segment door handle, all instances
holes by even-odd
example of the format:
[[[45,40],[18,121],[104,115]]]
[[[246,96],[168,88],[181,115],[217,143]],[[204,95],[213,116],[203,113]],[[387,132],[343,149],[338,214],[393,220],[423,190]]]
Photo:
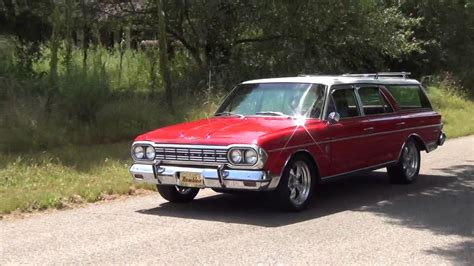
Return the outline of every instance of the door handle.
[[[400,122],[395,124],[398,126],[406,125],[405,124],[405,122]]]
[[[369,131],[374,130],[374,127],[368,127],[363,129],[365,130],[363,131]]]

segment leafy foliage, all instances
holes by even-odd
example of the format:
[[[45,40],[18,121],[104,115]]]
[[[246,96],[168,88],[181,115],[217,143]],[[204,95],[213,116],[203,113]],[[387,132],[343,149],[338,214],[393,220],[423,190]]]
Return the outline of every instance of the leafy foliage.
[[[217,101],[237,83],[245,79],[319,73],[333,74],[349,72],[367,72],[393,70],[414,71],[415,77],[430,76],[447,76],[457,87],[474,88],[474,9],[473,0],[445,1],[390,1],[350,0],[288,1],[280,0],[266,1],[244,0],[229,1],[217,0],[139,0],[135,1],[113,0],[104,1],[90,0],[0,0],[0,98],[1,147],[7,150],[45,149],[59,143],[84,143],[113,142],[131,138],[140,132],[176,121],[203,116],[211,112]]]
[[[60,208],[80,198],[86,201],[98,200],[108,194],[128,192],[131,181],[127,172],[128,143],[95,145],[129,140],[140,133],[175,122],[205,117],[214,111],[218,102],[236,83],[247,79],[301,74],[388,71],[410,71],[418,78],[429,75],[431,80],[447,80],[441,87],[431,86],[429,92],[435,106],[443,115],[446,130],[451,137],[474,133],[472,115],[467,111],[474,108],[463,92],[474,88],[474,0],[441,1],[423,0],[320,0],[316,1],[198,0],[0,0],[0,194],[1,198],[0,213],[51,207]]]

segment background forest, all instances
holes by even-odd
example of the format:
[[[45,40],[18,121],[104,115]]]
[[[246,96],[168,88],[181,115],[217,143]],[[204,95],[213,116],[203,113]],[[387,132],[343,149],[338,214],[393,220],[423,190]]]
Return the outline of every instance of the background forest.
[[[474,0],[437,1],[433,0],[326,0],[310,1],[134,0],[0,0],[0,193],[5,200],[1,202],[0,213],[17,209],[28,210],[52,206],[61,207],[78,199],[92,201],[103,198],[108,194],[133,192],[127,171],[129,142],[137,135],[148,130],[172,123],[211,115],[222,98],[235,84],[247,79],[308,74],[364,73],[382,71],[408,71],[426,85],[436,109],[443,114],[445,127],[450,137],[474,133],[473,104],[471,100],[474,93]]]

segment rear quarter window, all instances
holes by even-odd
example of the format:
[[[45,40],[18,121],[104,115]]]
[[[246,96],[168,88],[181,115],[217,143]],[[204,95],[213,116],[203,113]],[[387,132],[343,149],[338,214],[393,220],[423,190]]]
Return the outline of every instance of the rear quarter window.
[[[419,85],[389,85],[387,87],[391,94],[397,102],[401,109],[412,109],[425,108],[432,109],[431,105],[427,97],[424,92]]]

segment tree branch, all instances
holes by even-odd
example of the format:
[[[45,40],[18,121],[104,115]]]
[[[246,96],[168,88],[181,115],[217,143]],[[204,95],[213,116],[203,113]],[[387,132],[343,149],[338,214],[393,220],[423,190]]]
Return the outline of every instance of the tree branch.
[[[194,59],[198,65],[202,66],[203,63],[201,58],[199,54],[199,48],[193,46],[182,36],[176,32],[167,27],[167,32],[171,34],[175,39],[182,43],[185,48],[189,51]]]
[[[236,40],[232,42],[232,45],[236,45],[240,44],[256,42],[265,42],[275,40],[282,39],[286,37],[294,38],[294,36],[272,35],[270,36],[259,37],[253,38],[245,38]]]

